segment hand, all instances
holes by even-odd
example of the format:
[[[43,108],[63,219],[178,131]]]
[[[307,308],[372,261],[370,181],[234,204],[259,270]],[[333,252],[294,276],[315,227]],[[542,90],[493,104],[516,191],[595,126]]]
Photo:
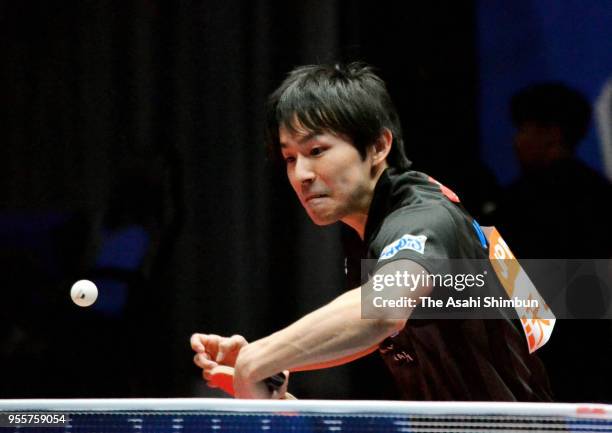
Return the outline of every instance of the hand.
[[[277,390],[270,390],[268,386],[264,381],[254,382],[250,381],[239,376],[238,378],[234,375],[234,398],[255,399],[294,399],[296,398],[287,393],[289,373],[289,370],[282,371],[286,375],[286,379],[282,386]]]
[[[233,388],[235,398],[256,399],[286,399],[289,379],[289,371],[284,369],[285,380],[280,388],[271,390],[262,377],[256,377],[252,368],[254,364],[250,361],[254,355],[254,351],[249,349],[257,347],[257,341],[242,352],[239,355],[234,368]],[[289,395],[290,400],[296,397]]]
[[[249,344],[244,337],[239,335],[234,335],[231,337],[224,337],[213,334],[201,334],[197,333],[192,335],[190,341],[192,349],[197,353],[194,356],[194,362],[198,367],[203,369],[203,376],[206,381],[210,380],[209,374],[211,369],[218,365],[226,365],[234,368],[239,352],[243,348]]]
[[[290,374],[289,370],[283,370],[283,372],[282,372],[285,376],[285,380],[282,386],[278,389],[273,391],[272,394],[271,398],[274,399],[295,399],[295,397],[287,392],[289,380],[289,374]]]
[[[259,381],[255,381],[247,377],[234,372],[233,385],[233,395],[235,398],[252,399],[296,399],[287,392],[289,375],[289,370],[282,371],[286,378],[282,385],[279,389],[271,389],[264,380]]]

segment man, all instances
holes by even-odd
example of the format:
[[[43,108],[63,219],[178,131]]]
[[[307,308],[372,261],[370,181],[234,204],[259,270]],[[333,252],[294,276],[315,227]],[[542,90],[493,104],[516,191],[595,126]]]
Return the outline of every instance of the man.
[[[536,359],[529,356],[521,336],[509,321],[459,320],[408,320],[415,308],[406,307],[402,318],[361,319],[360,258],[377,259],[377,270],[393,265],[413,274],[432,272],[441,258],[487,258],[487,245],[480,229],[463,209],[454,193],[426,175],[409,169],[410,163],[405,156],[399,120],[383,82],[370,68],[359,63],[345,66],[307,66],[295,69],[268,100],[267,140],[272,152],[284,160],[288,179],[309,216],[315,224],[325,225],[340,221],[355,235],[347,245],[347,274],[353,288],[326,305],[278,332],[249,344],[240,336],[222,337],[194,333],[190,342],[196,353],[194,360],[207,380],[211,369],[218,364],[235,366],[234,386],[237,398],[275,398],[260,382],[282,370],[297,371],[330,367],[345,363],[379,350],[391,371],[404,398],[414,400],[549,400],[546,377]],[[423,283],[405,295],[415,299],[433,293],[436,288]]]
[[[579,159],[576,155],[576,149],[588,131],[591,114],[590,102],[580,93],[562,83],[550,82],[534,84],[522,89],[513,96],[510,105],[511,118],[516,130],[513,144],[523,175],[503,192],[499,205],[499,214],[494,218],[519,257],[536,258],[608,258],[612,256],[612,238],[608,227],[612,214],[603,204],[612,198],[612,188],[606,179]],[[578,227],[581,234],[568,243],[561,234],[572,234]],[[593,238],[598,238],[601,242],[593,242]],[[534,231],[538,233],[537,237],[532,236]]]
[[[516,130],[514,145],[523,175],[506,189],[500,199],[496,224],[518,256],[533,259],[561,259],[573,264],[587,265],[589,259],[608,259],[612,257],[612,232],[610,228],[612,213],[609,207],[602,204],[612,201],[612,187],[606,179],[579,159],[576,155],[576,149],[588,131],[591,115],[591,107],[588,99],[576,90],[558,82],[546,82],[529,85],[518,92],[510,100],[510,115]],[[557,320],[554,337],[539,353],[550,375],[551,385],[557,401],[579,401],[612,402],[612,373],[608,367],[612,354],[612,327],[609,320]],[[590,286],[582,282],[568,292],[568,312],[586,302],[591,305],[605,305],[606,296],[595,286]],[[590,307],[590,315],[576,314],[589,319],[597,318],[597,308]]]

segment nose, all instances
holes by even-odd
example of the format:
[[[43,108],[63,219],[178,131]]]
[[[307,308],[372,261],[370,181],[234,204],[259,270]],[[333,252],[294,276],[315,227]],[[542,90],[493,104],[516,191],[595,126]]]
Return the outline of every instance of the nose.
[[[309,159],[299,155],[296,157],[294,173],[295,180],[301,183],[308,183],[313,181],[315,177],[315,173],[313,169],[312,163]]]

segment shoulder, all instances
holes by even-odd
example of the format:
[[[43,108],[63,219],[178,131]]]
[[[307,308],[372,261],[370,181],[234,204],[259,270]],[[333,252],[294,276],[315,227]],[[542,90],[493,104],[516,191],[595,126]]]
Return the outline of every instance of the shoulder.
[[[457,225],[450,210],[444,202],[438,201],[424,204],[399,208],[386,217],[381,226],[371,245],[371,251],[376,258],[384,259],[389,258],[404,250],[424,256],[451,257],[453,252],[456,248],[456,237]]]
[[[452,233],[456,227],[454,219],[451,212],[444,200],[439,200],[412,206],[399,208],[386,217],[381,227],[381,232],[392,232],[397,230],[410,229],[433,234],[434,233]]]

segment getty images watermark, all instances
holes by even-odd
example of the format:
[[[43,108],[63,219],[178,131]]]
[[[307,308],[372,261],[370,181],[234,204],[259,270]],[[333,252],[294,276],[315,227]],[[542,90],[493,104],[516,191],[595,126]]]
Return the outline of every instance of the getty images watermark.
[[[372,276],[372,290],[376,292],[383,292],[386,288],[400,292],[414,292],[421,286],[451,289],[458,292],[462,292],[466,289],[483,288],[486,283],[487,269],[481,273],[471,274],[458,273],[432,274],[423,271],[416,273],[403,270],[395,270],[390,273],[386,272],[377,273]],[[516,297],[508,299],[501,296],[477,296],[461,297],[449,295],[444,299],[436,299],[430,296],[399,296],[399,298],[388,299],[382,295],[373,297],[372,303],[375,308],[395,308],[416,307],[419,303],[428,308],[478,308],[482,307],[505,308],[511,307],[538,308],[539,304],[538,299],[523,299]]]
[[[486,319],[515,318],[528,311],[530,317],[549,318],[612,318],[612,292],[611,288],[612,262],[608,260],[521,260],[522,268],[510,263],[502,264],[496,270],[488,260],[439,260],[426,262],[427,270],[406,269],[406,262],[399,261],[382,264],[375,260],[362,260],[362,318],[405,318],[409,313],[411,318],[482,318]]]

